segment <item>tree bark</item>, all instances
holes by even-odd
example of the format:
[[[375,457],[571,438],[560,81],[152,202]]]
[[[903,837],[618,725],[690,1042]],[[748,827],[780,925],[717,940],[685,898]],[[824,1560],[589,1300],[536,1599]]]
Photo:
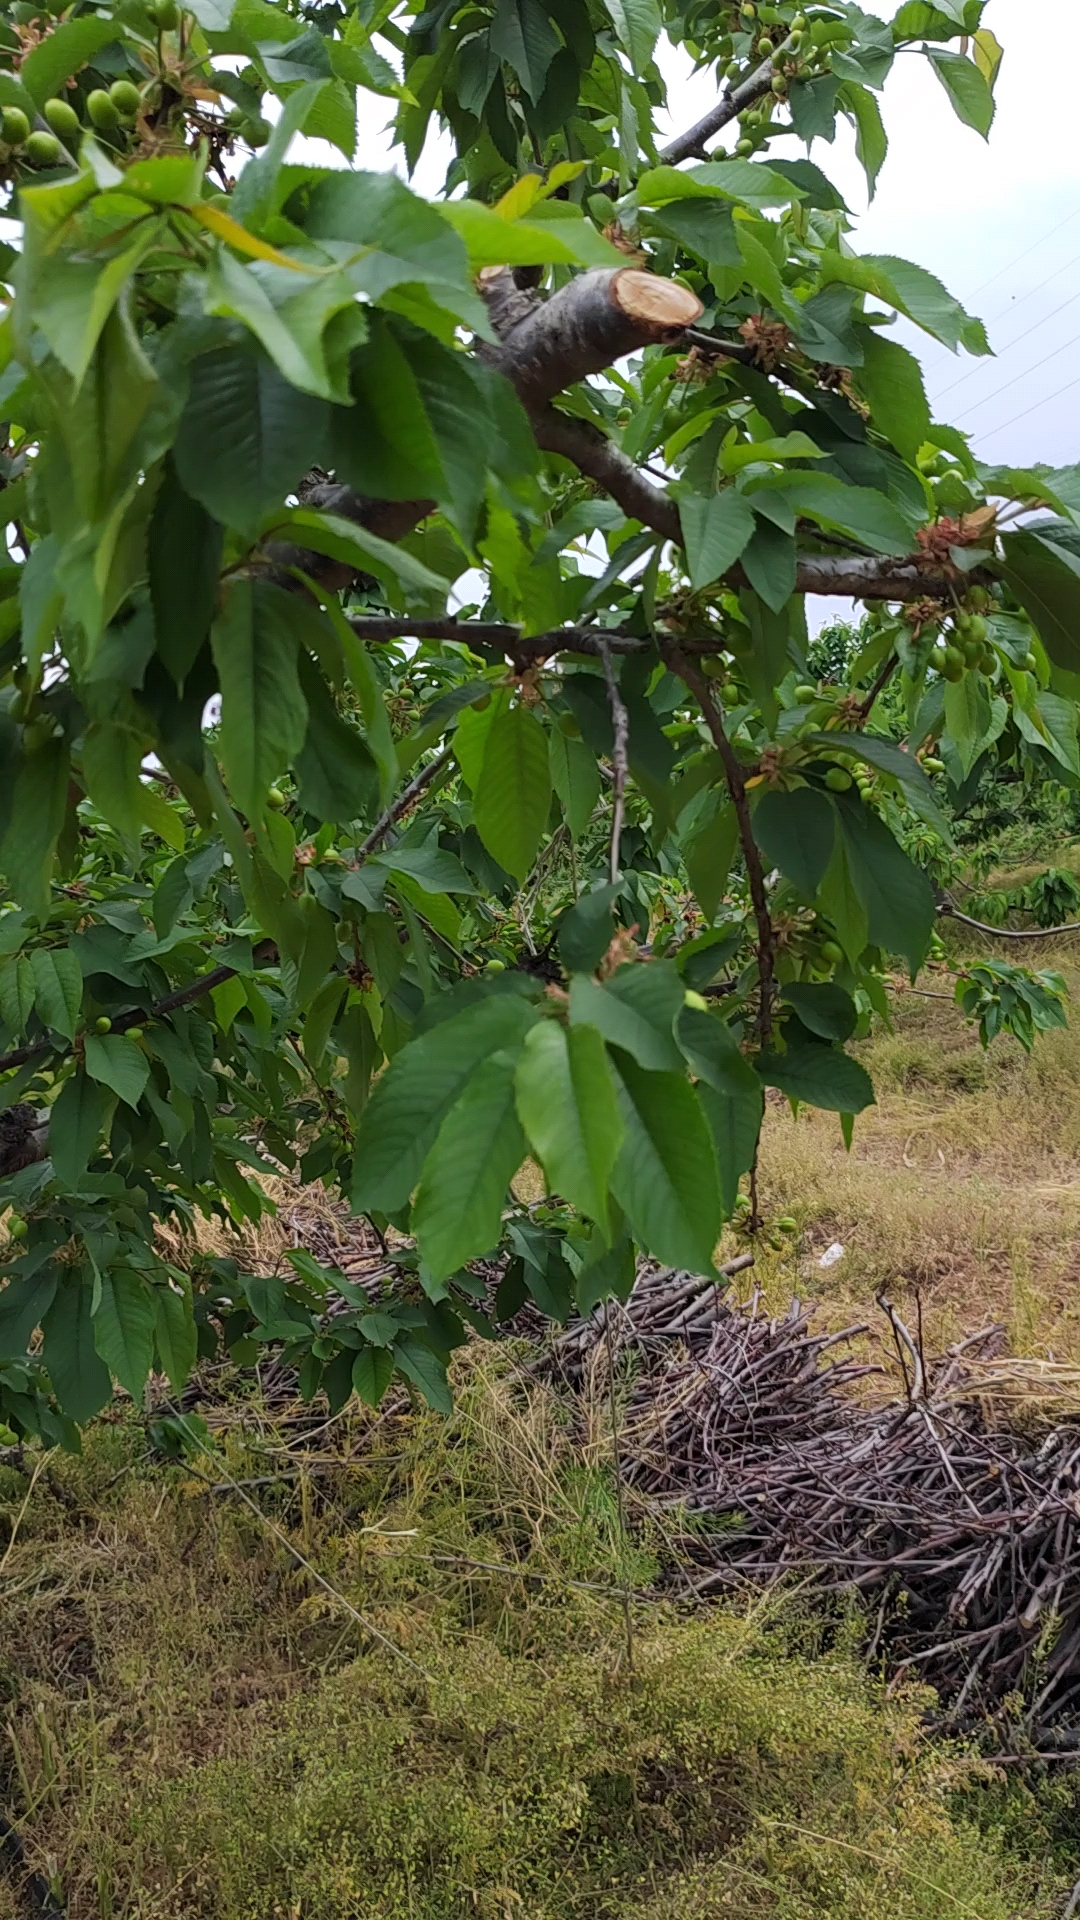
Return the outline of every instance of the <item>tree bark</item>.
[[[697,295],[680,283],[629,267],[593,270],[575,277],[548,300],[539,303],[515,288],[512,300],[505,283],[513,277],[499,269],[480,282],[500,343],[497,348],[480,346],[484,357],[508,377],[530,412],[579,380],[607,369],[616,361],[649,345],[677,340],[705,311]]]

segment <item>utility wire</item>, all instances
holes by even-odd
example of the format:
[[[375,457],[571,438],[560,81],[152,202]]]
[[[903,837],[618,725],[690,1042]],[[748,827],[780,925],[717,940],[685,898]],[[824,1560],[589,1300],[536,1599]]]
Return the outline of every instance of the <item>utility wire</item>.
[[[1046,396],[1006,422],[995,427],[989,431],[1003,432],[1013,425],[1026,418],[1051,402],[1059,399],[1062,394],[1070,392],[1080,385],[1080,375],[1065,387],[1061,388]]]
[[[1080,299],[1080,291],[1069,297],[1062,305],[1045,315],[1031,326],[1023,329],[1011,340],[997,350],[998,357],[1007,353],[1015,346],[1028,340],[1043,327],[1048,324]],[[937,397],[938,403],[968,381],[984,371],[984,362],[980,361],[942,391]]]
[[[998,398],[1005,392],[1026,379],[1037,370],[1037,366],[1030,366],[1025,368],[1011,380],[994,392],[975,402],[960,417],[961,421],[975,411]],[[1065,343],[1053,353],[1045,357],[1038,365],[1043,366],[1049,364],[1080,343],[1080,334]]]

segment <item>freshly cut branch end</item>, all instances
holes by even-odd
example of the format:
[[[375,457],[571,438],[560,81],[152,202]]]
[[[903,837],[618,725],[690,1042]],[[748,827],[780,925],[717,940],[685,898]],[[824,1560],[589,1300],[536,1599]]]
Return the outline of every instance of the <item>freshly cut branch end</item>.
[[[680,334],[703,316],[704,308],[697,295],[682,283],[633,268],[615,272],[610,285],[610,298],[630,320],[651,332],[656,340]]]

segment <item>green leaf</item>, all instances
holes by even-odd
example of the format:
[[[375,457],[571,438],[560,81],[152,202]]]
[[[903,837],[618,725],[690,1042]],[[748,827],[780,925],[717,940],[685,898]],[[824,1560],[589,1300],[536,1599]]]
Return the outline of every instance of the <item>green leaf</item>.
[[[29,53],[23,62],[20,75],[23,84],[40,109],[45,101],[59,92],[64,81],[76,73],[103,47],[122,37],[118,23],[111,15],[90,15],[62,22],[51,30]]]
[[[838,1048],[822,1044],[803,1043],[792,1046],[785,1053],[763,1052],[756,1061],[757,1072],[766,1085],[778,1088],[789,1097],[827,1111],[854,1114],[875,1103],[872,1083],[864,1068]]]
[[[138,842],[142,825],[140,772],[143,756],[143,739],[129,728],[111,720],[92,721],[84,734],[81,758],[81,769],[89,797],[98,810],[129,844]]]
[[[936,904],[933,889],[925,873],[907,857],[879,816],[850,795],[838,795],[835,800],[845,854],[855,891],[866,912],[869,942],[906,959],[913,975],[925,960],[936,919]]]
[[[885,337],[876,328],[859,329],[864,364],[854,374],[855,382],[870,405],[874,425],[893,445],[905,461],[913,465],[918,451],[930,435],[931,417],[920,366],[915,356],[898,343]]]
[[[827,796],[807,787],[788,792],[778,789],[766,790],[753,811],[752,820],[754,835],[768,865],[779,869],[808,901],[813,900],[830,863],[835,839],[835,815]]]
[[[839,834],[832,861],[819,890],[818,909],[829,921],[849,961],[855,966],[868,942],[868,917],[866,908],[855,884],[844,838]]]
[[[786,170],[782,173],[760,162],[732,158],[683,169],[672,166],[661,166],[647,170],[639,179],[634,197],[644,206],[659,206],[685,198],[724,198],[756,210],[788,206],[802,198],[804,189]]]
[[[995,100],[987,79],[978,66],[964,55],[942,49],[927,48],[926,55],[946,90],[961,121],[988,138],[995,114]]]
[[[748,483],[745,496],[756,506],[764,493],[779,495],[794,511],[820,521],[824,525],[850,534],[873,551],[886,555],[905,555],[912,546],[909,526],[891,500],[875,489],[851,486],[829,474],[787,470],[757,477]]]
[[[410,1218],[422,1258],[434,1279],[443,1279],[470,1260],[491,1251],[500,1240],[502,1215],[509,1183],[525,1156],[525,1139],[515,1109],[515,1054],[500,1052],[480,1064],[463,1093],[447,1115],[426,1160]]]
[[[644,1071],[627,1054],[616,1055],[620,1106],[626,1132],[610,1184],[638,1242],[663,1262],[704,1274],[712,1274],[714,1251],[723,1221],[713,1144],[696,1094],[681,1074]]]
[[[268,581],[236,575],[227,582],[210,637],[221,688],[220,752],[235,800],[248,816],[260,813],[270,786],[303,744],[309,716],[298,676],[297,612],[290,594]]]
[[[575,1289],[578,1313],[586,1317],[605,1298],[613,1297],[624,1302],[629,1298],[636,1278],[635,1248],[629,1236],[623,1233],[609,1249],[600,1235],[595,1236],[590,1255],[578,1275]]]
[[[599,887],[581,897],[559,922],[558,940],[560,956],[567,972],[589,974],[594,972],[610,946],[614,933],[612,906],[622,889],[620,883]]]
[[[600,796],[601,780],[597,759],[583,740],[569,737],[557,726],[552,728],[549,738],[550,769],[552,784],[562,807],[567,826],[574,842],[581,839],[591,820]]]
[[[628,1054],[643,1068],[658,1072],[682,1070],[682,1059],[674,1035],[674,1023],[684,1004],[684,988],[673,962],[655,960],[645,963],[632,963],[619,968],[604,985],[577,974],[570,983],[570,1025],[592,1025],[609,1042]]]
[[[546,823],[551,801],[551,782],[548,740],[544,730],[526,705],[519,703],[496,711],[484,743],[482,764],[474,793],[475,826],[490,854],[522,883],[532,866]]]
[[[734,807],[728,799],[721,798],[712,817],[682,841],[682,851],[691,888],[708,923],[714,920],[724,893],[739,836],[738,822]]]
[[[893,741],[872,733],[823,732],[808,736],[810,744],[855,756],[891,775],[900,782],[913,809],[934,825],[947,842],[951,842],[951,829],[938,804],[933,786],[914,754],[905,751]]]
[[[474,895],[478,890],[457,857],[441,848],[434,838],[419,846],[400,846],[370,857],[366,865],[409,876],[425,892]]]
[[[65,1413],[78,1423],[88,1422],[107,1404],[113,1392],[109,1371],[96,1351],[92,1313],[93,1289],[88,1276],[68,1268],[60,1277],[56,1298],[43,1320],[43,1360],[58,1402]]]
[[[51,1305],[57,1289],[58,1270],[51,1262],[44,1272],[36,1272],[31,1268],[14,1273],[0,1289],[0,1364],[7,1360],[20,1358],[29,1351],[33,1334]]]
[[[69,753],[65,740],[57,738],[23,755],[18,766],[8,825],[0,851],[0,867],[6,873],[14,899],[44,920],[48,914],[49,889],[55,848],[65,817],[69,772]]]
[[[22,954],[8,959],[0,969],[0,1018],[13,1034],[20,1035],[25,1033],[28,1020],[34,1008],[37,989],[35,969],[31,955]]]
[[[715,1153],[724,1215],[729,1218],[734,1211],[741,1176],[750,1171],[756,1159],[764,1106],[764,1093],[759,1079],[749,1069],[751,1084],[734,1089],[720,1090],[705,1082],[698,1085],[698,1097],[707,1122]]]
[[[35,992],[35,1004],[42,1023],[70,1040],[74,1039],[82,1002],[83,983],[81,969],[75,954],[70,948],[35,949],[31,955]]]
[[[63,1085],[50,1111],[49,1138],[49,1154],[57,1180],[65,1187],[77,1188],[98,1142],[110,1105],[109,1090],[80,1068]]]
[[[846,991],[831,983],[794,982],[782,988],[782,999],[794,1008],[804,1027],[821,1039],[842,1044],[852,1037],[857,1026],[858,1016],[854,1001]]]
[[[828,252],[822,255],[820,274],[822,285],[838,282],[867,292],[896,309],[953,350],[962,345],[974,355],[988,355],[991,351],[982,323],[968,315],[937,278],[924,269],[898,257],[869,255],[857,257]]]
[[[175,1392],[180,1393],[193,1371],[197,1357],[197,1331],[189,1283],[172,1279],[153,1289],[154,1336],[161,1365]]]
[[[86,1069],[91,1078],[116,1093],[120,1099],[133,1108],[137,1107],[149,1078],[149,1063],[137,1043],[121,1035],[112,1034],[106,1035],[88,1034],[85,1043]]]
[[[662,24],[660,8],[656,0],[605,0],[606,6],[621,44],[629,55],[634,73],[642,77],[650,64]]]
[[[373,1409],[377,1409],[393,1376],[396,1356],[389,1350],[367,1345],[359,1351],[353,1364],[352,1373],[352,1385],[362,1402]]]
[[[132,1270],[119,1268],[101,1275],[100,1296],[93,1320],[94,1341],[98,1352],[114,1376],[138,1405],[153,1361],[155,1317],[153,1296],[145,1281]]]
[[[607,1188],[624,1133],[604,1040],[593,1026],[572,1026],[568,1031],[556,1019],[540,1021],[528,1035],[517,1069],[517,1110],[531,1146],[547,1175],[550,1188],[609,1233]]]
[[[422,592],[447,594],[451,583],[427,567],[404,548],[383,539],[351,521],[304,506],[273,514],[272,532],[291,533],[299,543],[353,567],[359,572],[370,572],[394,584]]]
[[[538,1015],[528,1002],[514,994],[493,993],[420,1035],[398,1053],[378,1082],[362,1115],[354,1154],[352,1202],[354,1212],[394,1213],[408,1201],[444,1120],[480,1064],[497,1050],[519,1048]]]
[[[168,457],[148,530],[147,553],[157,652],[180,690],[208,638],[218,584],[224,529],[182,485],[172,456]]]
[[[561,45],[560,37],[540,0],[498,0],[490,28],[490,42],[492,49],[514,72],[528,97],[534,104],[540,100],[550,66]]]
[[[591,267],[625,265],[625,258],[582,217],[553,220],[507,220],[489,207],[470,199],[441,201],[436,210],[466,245],[471,268],[477,270],[490,265],[580,265]]]
[[[856,153],[866,175],[869,199],[873,199],[878,178],[888,152],[888,141],[879,106],[874,94],[866,87],[848,82],[840,88],[839,99],[854,119],[856,128]]]
[[[756,1084],[751,1066],[741,1051],[732,1030],[722,1015],[684,1005],[679,1015],[676,1027],[679,1043],[694,1075],[719,1092],[736,1094],[754,1089]]]
[[[753,512],[745,497],[730,487],[707,498],[693,494],[684,494],[678,504],[691,581],[695,590],[702,589],[716,580],[738,560],[754,532],[755,522]]]
[[[393,1348],[393,1356],[402,1373],[417,1387],[426,1402],[435,1411],[448,1416],[453,1410],[453,1403],[447,1379],[446,1364],[428,1347],[412,1334],[401,1335]]]
[[[1004,577],[1031,620],[1051,659],[1059,666],[1073,673],[1080,673],[1080,558],[1033,531],[1026,530],[1004,536],[1005,567]]]
[[[306,709],[307,723],[302,747],[293,760],[303,807],[320,820],[347,824],[374,811],[378,800],[380,772],[361,731],[339,711],[321,673],[303,647],[298,655],[300,685]]]
[[[253,345],[236,345],[199,355],[191,364],[189,397],[183,413],[173,450],[177,474],[184,489],[217,520],[253,540],[266,511],[278,505],[308,469],[326,459],[329,413],[326,403],[289,385],[269,358]]]

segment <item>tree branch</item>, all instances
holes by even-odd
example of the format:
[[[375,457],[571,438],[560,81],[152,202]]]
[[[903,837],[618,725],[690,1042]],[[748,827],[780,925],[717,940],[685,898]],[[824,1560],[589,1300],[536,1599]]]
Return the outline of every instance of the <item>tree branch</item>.
[[[481,277],[480,286],[500,340],[497,348],[480,342],[477,351],[508,378],[528,411],[535,409],[587,376],[605,371],[618,360],[649,345],[678,340],[704,312],[701,299],[682,283],[634,268],[594,269],[576,276],[545,301],[538,301],[515,288],[512,299],[506,291],[510,273],[501,268]]]
[[[1080,923],[1072,923],[1045,929],[1021,930],[993,927],[969,916],[956,907],[947,896],[938,909],[939,916],[952,918],[992,938],[1017,941],[1051,940],[1066,935],[1080,933]]]
[[[708,682],[675,646],[667,652],[668,663],[682,678],[697,700],[722,761],[729,791],[735,810],[757,928],[760,995],[757,1032],[762,1044],[766,1044],[771,1036],[775,985],[775,936],[768,905],[760,851],[754,838],[744,770],[725,731],[720,711],[712,697]]]
[[[386,810],[357,850],[359,858],[356,864],[361,864],[363,859],[375,850],[390,829],[411,807],[417,799],[452,758],[452,750],[448,745],[418,772]]]
[[[614,735],[613,758],[613,816],[610,842],[609,879],[612,886],[617,883],[620,873],[620,850],[625,807],[625,794],[628,770],[629,717],[614,670],[609,647],[603,641],[600,648]]]
[[[709,113],[660,151],[659,158],[664,164],[677,165],[686,159],[697,158],[703,160],[709,158],[705,144],[732,122],[747,108],[755,104],[770,91],[775,71],[771,59],[766,61],[736,88],[725,93]]]

